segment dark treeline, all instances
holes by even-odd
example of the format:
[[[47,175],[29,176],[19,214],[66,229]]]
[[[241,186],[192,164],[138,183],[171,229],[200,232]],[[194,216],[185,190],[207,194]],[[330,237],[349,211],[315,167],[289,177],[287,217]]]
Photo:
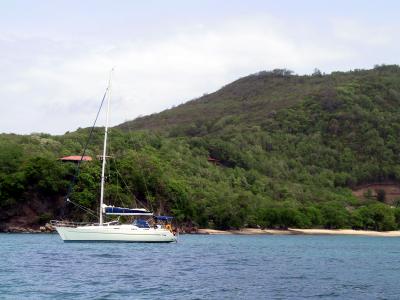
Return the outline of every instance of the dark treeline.
[[[381,230],[394,230],[400,227],[400,209],[386,203],[384,195],[375,198],[367,195],[361,200],[352,195],[351,187],[368,182],[400,181],[400,68],[396,66],[378,66],[371,70],[358,70],[350,72],[337,72],[326,76],[317,71],[311,76],[297,76],[286,70],[259,73],[239,80],[215,93],[163,113],[124,124],[110,131],[110,152],[113,157],[108,163],[106,200],[113,205],[145,205],[156,212],[173,214],[180,223],[222,229],[246,227],[284,228],[289,227],[314,228],[347,228]],[[0,222],[4,223],[28,214],[33,225],[61,217],[89,220],[93,217],[65,204],[63,199],[74,172],[74,164],[60,162],[57,158],[66,155],[75,155],[81,152],[88,133],[87,128],[60,136],[37,134],[26,136],[0,134]],[[99,196],[100,161],[84,162],[71,197],[73,201],[96,210]],[[98,128],[88,154],[94,157],[100,153],[103,129]],[[209,156],[216,161],[208,162]]]

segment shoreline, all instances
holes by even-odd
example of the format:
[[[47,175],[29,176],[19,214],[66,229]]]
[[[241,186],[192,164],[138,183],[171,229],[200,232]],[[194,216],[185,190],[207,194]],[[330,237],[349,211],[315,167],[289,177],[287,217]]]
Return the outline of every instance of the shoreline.
[[[375,231],[362,230],[344,229],[306,229],[288,228],[287,230],[265,229],[247,228],[237,230],[226,230],[202,229],[198,229],[196,234],[213,235],[354,235],[361,236],[384,237],[400,237],[400,231],[381,231],[383,232]]]
[[[278,229],[245,228],[237,230],[218,230],[214,229],[200,228],[201,229],[180,232],[181,234],[218,235],[346,235],[359,236],[382,237],[400,237],[400,230],[396,231],[375,231],[365,230],[343,229],[302,229],[298,228]],[[37,229],[36,228],[14,227],[9,227],[5,230],[0,231],[0,233],[24,233],[28,234],[47,233],[56,233],[54,227],[48,224]]]

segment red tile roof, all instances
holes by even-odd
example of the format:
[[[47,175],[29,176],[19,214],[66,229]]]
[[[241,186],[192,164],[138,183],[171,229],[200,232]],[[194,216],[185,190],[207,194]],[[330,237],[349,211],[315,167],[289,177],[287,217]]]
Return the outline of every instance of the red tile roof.
[[[79,160],[86,161],[92,161],[92,157],[88,156],[68,156],[60,158],[60,160],[65,161],[81,161]]]
[[[210,162],[218,163],[221,162],[217,159],[210,157],[209,156],[207,160]]]

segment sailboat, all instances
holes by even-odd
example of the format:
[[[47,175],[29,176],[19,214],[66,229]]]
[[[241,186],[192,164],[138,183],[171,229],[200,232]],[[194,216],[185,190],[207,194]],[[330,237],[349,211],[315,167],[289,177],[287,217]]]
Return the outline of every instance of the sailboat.
[[[51,222],[64,242],[75,241],[122,242],[177,242],[177,237],[174,233],[170,224],[172,217],[166,216],[154,216],[153,213],[143,208],[127,208],[111,206],[104,204],[105,172],[107,153],[107,144],[110,103],[109,91],[110,87],[110,79],[108,86],[103,98],[107,96],[107,108],[102,159],[101,182],[99,214],[99,222],[88,224],[65,221],[57,221],[55,220]],[[118,221],[104,222],[103,215],[126,216],[135,216],[134,221],[130,224],[122,224]],[[150,217],[154,218],[151,226],[147,219]],[[71,202],[67,197],[67,201]]]

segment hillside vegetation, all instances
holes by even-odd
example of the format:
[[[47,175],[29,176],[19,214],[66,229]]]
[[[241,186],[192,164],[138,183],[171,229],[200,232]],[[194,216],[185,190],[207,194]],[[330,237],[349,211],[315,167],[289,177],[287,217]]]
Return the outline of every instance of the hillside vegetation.
[[[285,70],[262,72],[237,80],[214,93],[163,112],[122,124],[110,132],[110,152],[114,158],[109,162],[107,202],[116,205],[128,205],[143,204],[157,212],[173,214],[180,223],[221,229],[259,226],[271,228],[300,227],[345,228],[384,230],[398,229],[400,225],[400,209],[385,204],[385,194],[376,197],[368,193],[361,199],[353,197],[351,187],[369,182],[400,181],[400,68],[396,66],[378,66],[371,70],[360,70],[323,75],[317,72],[311,76],[296,76]],[[92,217],[81,212],[63,200],[74,171],[74,165],[57,161],[58,157],[80,153],[88,135],[88,128],[60,136],[37,134],[27,136],[0,134],[0,222],[4,224],[40,224],[51,218],[76,218],[88,220]],[[100,161],[84,162],[70,199],[95,210],[98,202]],[[103,129],[99,128],[87,154],[95,156],[100,153]],[[217,165],[208,161],[209,157],[218,160]]]

